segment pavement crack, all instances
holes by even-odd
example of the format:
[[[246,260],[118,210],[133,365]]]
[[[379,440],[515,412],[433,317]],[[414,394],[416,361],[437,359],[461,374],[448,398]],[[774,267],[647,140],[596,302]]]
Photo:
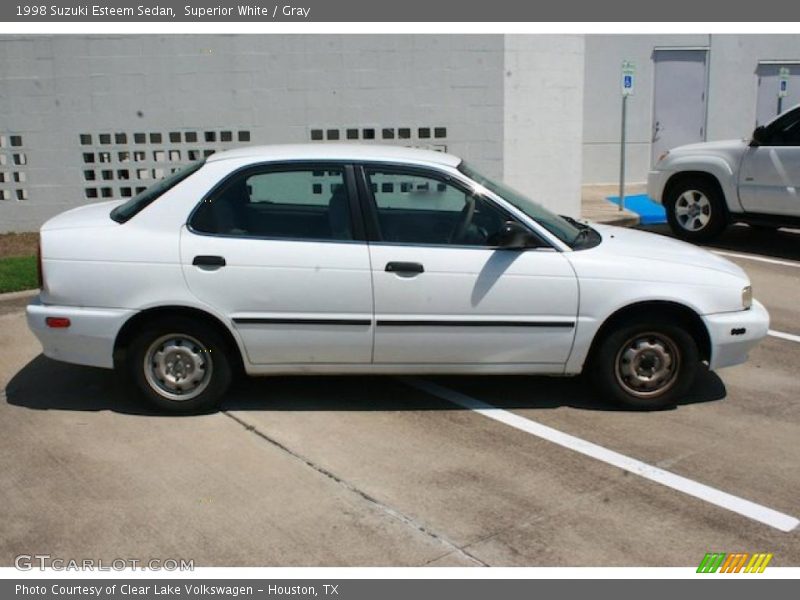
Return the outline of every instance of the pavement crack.
[[[448,551],[441,556],[437,556],[434,560],[452,554],[456,554],[478,566],[491,566],[442,535],[432,530],[426,525],[380,501],[351,483],[306,457],[294,451],[285,445],[271,437],[263,431],[239,417],[227,411],[221,411],[221,413],[243,427],[246,431],[250,432],[324,476],[330,479],[350,492],[358,496],[386,515],[418,531],[438,543],[446,547]]]

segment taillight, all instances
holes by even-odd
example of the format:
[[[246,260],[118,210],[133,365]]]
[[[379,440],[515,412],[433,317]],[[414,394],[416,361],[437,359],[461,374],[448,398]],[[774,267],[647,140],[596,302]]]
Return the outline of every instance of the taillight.
[[[42,291],[44,288],[43,274],[42,257],[41,244],[41,240],[40,240],[37,247],[37,276],[38,286]]]

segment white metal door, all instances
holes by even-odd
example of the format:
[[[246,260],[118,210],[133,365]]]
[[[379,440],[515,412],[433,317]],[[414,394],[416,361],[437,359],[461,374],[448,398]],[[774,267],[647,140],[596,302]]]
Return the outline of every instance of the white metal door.
[[[763,63],[758,65],[757,74],[757,97],[756,126],[764,125],[780,114],[800,103],[800,64],[791,64]],[[789,69],[788,83],[785,97],[779,97],[779,72],[781,68]]]
[[[762,135],[763,143],[759,146],[750,146],[744,155],[739,173],[739,191],[742,204],[748,212],[779,215],[800,216],[800,107],[793,111],[787,112],[770,124]]]
[[[332,166],[266,166],[255,167],[235,175],[200,206],[181,235],[181,258],[188,287],[200,299],[227,317],[238,331],[244,343],[249,361],[254,364],[321,363],[370,363],[373,337],[372,285],[367,244],[354,235],[344,167]]]
[[[548,371],[556,370],[567,361],[574,336],[578,305],[578,287],[575,273],[564,255],[549,248],[519,250],[497,249],[492,239],[510,217],[487,199],[478,197],[464,185],[442,173],[398,167],[373,166],[365,168],[369,204],[373,212],[377,239],[369,244],[373,279],[375,315],[374,363],[417,365],[448,364],[517,364],[529,371],[537,370],[535,365],[546,365]]]
[[[322,363],[370,363],[372,347],[372,296],[367,245],[363,243],[312,242],[233,238],[198,235],[184,229],[181,238],[181,252],[184,272],[189,288],[198,298],[229,318],[241,336],[251,364]],[[222,257],[226,264],[220,268],[193,264],[197,257]]]
[[[659,49],[654,51],[654,110],[652,140],[652,164],[664,152],[678,146],[704,141],[706,132],[707,50],[698,49]]]
[[[374,362],[402,364],[499,364],[562,365],[568,358],[574,335],[578,301],[577,278],[562,253],[539,250],[516,251],[495,249],[371,244],[376,317]],[[423,271],[418,273],[387,270],[387,266],[394,263],[418,264]]]

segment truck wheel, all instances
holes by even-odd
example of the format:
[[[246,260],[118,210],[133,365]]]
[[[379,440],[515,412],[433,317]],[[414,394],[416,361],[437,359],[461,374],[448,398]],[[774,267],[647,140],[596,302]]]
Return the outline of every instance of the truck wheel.
[[[214,408],[231,383],[232,369],[225,342],[214,329],[202,323],[185,318],[170,318],[149,323],[131,343],[127,366],[133,378],[143,395],[158,407],[174,413],[194,413],[207,411]]]
[[[665,204],[668,222],[673,233],[679,238],[692,242],[699,242],[711,240],[724,230],[727,224],[727,218],[722,197],[718,189],[703,178],[687,178],[670,187]]]
[[[595,387],[601,396],[633,409],[646,410],[664,409],[675,405],[676,401],[686,394],[693,384],[700,361],[696,343],[691,335],[677,325],[659,323],[653,318],[643,318],[625,325],[606,335],[596,349],[590,365],[590,374]]]

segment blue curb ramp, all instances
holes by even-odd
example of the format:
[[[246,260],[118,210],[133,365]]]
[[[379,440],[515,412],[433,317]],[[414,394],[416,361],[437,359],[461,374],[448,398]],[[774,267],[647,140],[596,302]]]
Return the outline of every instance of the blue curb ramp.
[[[641,224],[646,225],[666,223],[667,221],[664,207],[650,199],[646,194],[625,196],[624,208],[639,215]],[[618,206],[620,201],[619,196],[611,196],[606,199]]]

